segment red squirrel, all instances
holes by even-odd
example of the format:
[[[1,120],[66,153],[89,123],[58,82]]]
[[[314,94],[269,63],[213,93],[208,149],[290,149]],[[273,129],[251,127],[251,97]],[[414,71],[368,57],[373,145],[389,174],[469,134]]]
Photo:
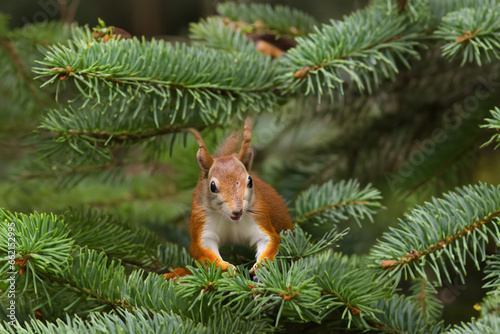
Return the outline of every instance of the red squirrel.
[[[273,260],[277,253],[280,242],[280,232],[284,230],[293,230],[292,221],[284,201],[274,189],[254,175],[250,175],[254,154],[251,144],[251,120],[247,118],[244,125],[243,138],[239,152],[240,141],[235,134],[231,135],[216,151],[212,158],[198,130],[189,129],[196,139],[199,146],[197,158],[201,171],[193,196],[190,224],[191,245],[190,250],[191,256],[200,263],[207,261],[214,262],[224,270],[233,265],[223,260],[219,252],[219,247],[228,243],[252,246],[256,247],[256,263],[251,271],[265,259]],[[166,274],[168,278],[189,274],[185,269],[176,269],[174,273]]]

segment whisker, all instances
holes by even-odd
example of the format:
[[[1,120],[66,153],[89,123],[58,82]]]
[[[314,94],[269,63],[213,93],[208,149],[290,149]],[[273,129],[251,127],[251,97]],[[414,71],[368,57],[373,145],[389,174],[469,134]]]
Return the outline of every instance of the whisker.
[[[247,212],[253,215],[262,215],[265,214],[261,211],[256,210],[252,209],[247,209]]]

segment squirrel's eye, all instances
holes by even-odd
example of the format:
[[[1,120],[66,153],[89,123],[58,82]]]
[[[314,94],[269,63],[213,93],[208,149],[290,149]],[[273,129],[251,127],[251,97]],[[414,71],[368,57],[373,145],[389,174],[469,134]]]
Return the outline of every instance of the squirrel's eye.
[[[211,192],[216,193],[218,192],[218,190],[216,186],[214,181],[212,181],[210,187]]]
[[[248,186],[247,184],[248,188],[252,188],[253,186],[253,182],[251,176],[249,176],[248,179]]]

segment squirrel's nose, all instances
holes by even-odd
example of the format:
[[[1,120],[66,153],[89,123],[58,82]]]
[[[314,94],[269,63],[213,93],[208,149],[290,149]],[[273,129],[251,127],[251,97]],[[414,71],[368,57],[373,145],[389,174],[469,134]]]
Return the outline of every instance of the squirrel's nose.
[[[233,211],[232,213],[233,217],[240,217],[242,214],[243,210],[238,210],[240,211]]]

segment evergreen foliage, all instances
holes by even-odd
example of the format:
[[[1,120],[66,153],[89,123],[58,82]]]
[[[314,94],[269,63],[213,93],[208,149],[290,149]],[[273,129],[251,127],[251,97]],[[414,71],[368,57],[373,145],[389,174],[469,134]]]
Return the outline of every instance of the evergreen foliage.
[[[401,275],[414,277],[418,274],[426,277],[424,264],[428,263],[438,278],[444,276],[451,280],[446,261],[453,267],[453,272],[458,274],[463,278],[466,273],[465,265],[468,256],[479,268],[479,263],[485,261],[486,251],[486,245],[488,241],[498,243],[498,224],[500,216],[500,188],[485,184],[466,187],[444,195],[443,199],[434,199],[430,202],[407,213],[397,229],[392,227],[390,232],[386,232],[374,247],[371,256],[374,262],[378,262],[381,268],[395,275]]]
[[[278,5],[273,7],[269,5],[259,4],[254,3],[249,5],[227,2],[218,4],[217,11],[220,15],[232,21],[246,23],[254,26],[252,27],[244,27],[243,32],[263,32],[270,31],[278,35],[282,35],[286,34],[294,36],[304,35],[311,32],[317,24],[316,20],[309,15],[293,8]]]
[[[298,46],[290,51],[286,60],[286,71],[283,75],[289,87],[306,86],[306,95],[308,92],[322,94],[325,89],[331,96],[334,90],[343,90],[343,83],[347,81],[354,83],[361,90],[367,89],[370,93],[372,79],[377,86],[383,78],[393,78],[397,71],[396,59],[409,66],[408,56],[418,57],[418,52],[414,49],[420,45],[417,35],[411,32],[412,23],[406,17],[388,14],[386,8],[372,10],[360,11],[353,14],[342,21],[334,21],[304,38],[298,40]],[[349,75],[349,79],[344,78],[345,74]],[[359,22],[367,22],[361,26]],[[365,18],[369,15],[370,19]]]
[[[13,180],[0,182],[0,331],[10,333],[255,333],[287,331],[421,333],[498,333],[500,324],[500,259],[496,248],[500,242],[500,186],[462,177],[476,167],[474,158],[480,145],[500,144],[500,136],[495,134],[484,144],[484,133],[500,129],[499,93],[500,5],[494,0],[399,1],[373,0],[369,5],[341,19],[320,25],[309,14],[284,6],[225,3],[217,5],[218,15],[190,25],[192,45],[111,34],[104,38],[96,32],[109,30],[101,25],[98,30],[52,22],[9,31],[7,17],[0,15],[0,103],[0,130],[10,120],[26,134],[36,131],[28,140],[30,155],[0,153],[13,161],[8,171]],[[192,127],[202,131],[210,150],[230,130],[236,129],[248,113],[257,121],[254,131],[255,169],[287,199],[294,222],[294,231],[282,231],[277,259],[263,263],[250,273],[253,262],[242,250],[230,248],[237,270],[196,263],[189,255],[185,220],[189,215],[189,197],[199,172],[195,156],[198,147],[185,130]],[[475,306],[481,313],[452,326],[442,317],[446,308],[438,297],[439,288],[458,277],[465,283],[470,262],[484,273],[486,297]],[[371,247],[367,255],[351,254],[345,240],[364,239],[363,233],[384,224],[378,210],[399,203],[392,195],[426,203],[410,207]],[[275,59],[260,53],[254,42],[265,34],[297,44]],[[38,213],[30,198],[60,194],[45,213]],[[191,275],[168,280],[162,275],[179,266],[189,269]],[[0,142],[15,140],[15,145],[27,145],[6,128]],[[15,301],[16,321],[9,317],[11,301]]]
[[[0,86],[0,99],[1,103],[0,114],[4,121],[0,123],[2,134],[17,135],[15,131],[5,125],[12,124],[18,129],[24,129],[29,121],[34,122],[39,115],[42,107],[50,107],[55,105],[50,90],[40,89],[39,83],[34,82],[31,70],[34,59],[40,59],[44,53],[44,49],[53,43],[65,43],[70,35],[70,28],[57,21],[31,25],[13,30],[7,29],[9,21],[6,15],[0,14],[0,61],[2,65],[0,72],[1,81]]]
[[[253,44],[233,22],[225,22],[221,17],[215,16],[217,17],[210,17],[198,23],[192,23],[190,26],[190,37],[197,42],[197,44],[212,48],[225,50],[234,53],[258,54],[258,53]]]
[[[495,109],[491,111],[492,117],[494,117],[490,119],[486,119],[487,123],[488,124],[482,125],[483,128],[487,128],[492,129],[498,131],[496,132],[500,131],[500,110],[497,106]],[[500,147],[500,134],[494,134],[489,141],[484,144],[484,146],[488,145],[495,142],[499,142],[498,143],[495,147],[496,148]]]
[[[352,217],[359,223],[365,217],[373,221],[372,215],[374,212],[371,207],[380,207],[380,205],[376,200],[381,198],[380,192],[369,185],[363,189],[359,190],[359,183],[355,180],[350,180],[346,182],[344,181],[334,185],[331,181],[324,184],[321,187],[313,186],[299,196],[296,201],[296,223],[304,223],[310,221],[320,224],[327,222],[335,222]]]
[[[441,38],[448,42],[443,47],[443,56],[448,57],[452,59],[460,54],[462,55],[462,64],[475,61],[478,65],[482,65],[482,59],[491,62],[493,57],[499,59],[500,55],[499,51],[500,45],[500,33],[499,29],[500,17],[498,10],[500,6],[497,2],[480,3],[477,7],[471,7],[451,12],[442,18],[442,23],[435,33],[436,36]]]
[[[433,284],[425,279],[422,279],[414,281],[410,289],[411,293],[412,293],[411,297],[418,306],[422,311],[422,316],[425,321],[433,321],[437,322],[442,315],[443,308],[443,304],[436,298],[437,291]]]

